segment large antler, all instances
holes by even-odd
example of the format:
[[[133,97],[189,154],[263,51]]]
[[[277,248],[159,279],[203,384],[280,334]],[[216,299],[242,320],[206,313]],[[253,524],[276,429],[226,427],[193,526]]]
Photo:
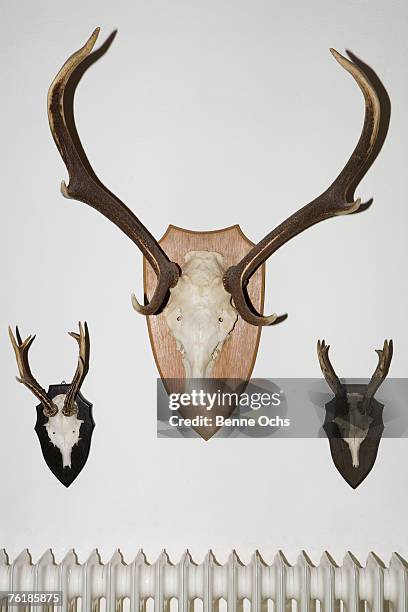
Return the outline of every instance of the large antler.
[[[340,381],[334,370],[329,358],[329,351],[330,345],[326,345],[324,340],[318,340],[317,347],[317,352],[320,365],[323,374],[329,386],[332,390],[336,397],[341,399],[346,400],[347,396],[345,388]]]
[[[374,160],[373,150],[378,138],[380,114],[380,104],[376,93],[365,74],[357,65],[331,49],[333,55],[343,68],[351,74],[360,88],[365,98],[365,118],[362,133],[355,149],[345,167],[326,191],[287,219],[253,247],[241,261],[227,270],[224,277],[224,286],[231,295],[235,306],[242,318],[253,325],[269,325],[280,322],[286,315],[279,317],[275,314],[271,316],[263,316],[257,313],[248,296],[245,288],[251,276],[275,251],[289,240],[314,224],[334,216],[356,212],[362,203],[360,199],[354,200],[354,190]]]
[[[362,405],[362,412],[366,413],[369,409],[370,402],[388,374],[392,359],[393,353],[393,340],[385,340],[384,342],[383,349],[375,349],[379,359],[378,364],[364,394],[364,399]]]
[[[67,391],[62,412],[66,416],[71,416],[77,413],[77,407],[75,403],[75,400],[89,369],[90,349],[90,341],[87,323],[83,325],[79,321],[79,334],[73,332],[69,332],[69,335],[77,341],[79,346],[79,355],[77,368],[71,384],[68,391]]]
[[[128,207],[124,204],[102,184],[91,168],[84,164],[82,147],[77,141],[75,126],[67,123],[65,105],[69,103],[64,97],[66,87],[75,70],[81,66],[92,50],[99,34],[99,28],[97,28],[83,47],[73,54],[65,63],[51,84],[48,95],[48,116],[52,135],[69,173],[69,185],[62,181],[61,190],[64,196],[81,201],[95,208],[116,225],[137,245],[151,265],[158,278],[156,290],[149,303],[143,306],[137,302],[136,298],[132,294],[132,304],[140,314],[149,315],[157,313],[163,305],[169,289],[177,284],[180,273],[178,266],[169,260],[155,239]]]
[[[10,327],[9,328],[9,335],[15,354],[20,377],[16,377],[18,381],[26,386],[39,400],[43,406],[43,412],[46,417],[53,417],[59,412],[57,407],[48,396],[46,392],[35,379],[30,369],[28,354],[31,346],[36,336],[30,336],[23,341],[22,340],[18,327],[16,327],[16,340]]]

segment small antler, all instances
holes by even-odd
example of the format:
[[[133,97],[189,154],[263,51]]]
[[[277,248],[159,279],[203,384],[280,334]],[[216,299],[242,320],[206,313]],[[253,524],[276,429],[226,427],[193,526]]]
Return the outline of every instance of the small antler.
[[[10,327],[9,328],[9,335],[15,354],[20,377],[16,377],[17,381],[25,385],[40,401],[43,406],[43,412],[45,416],[50,417],[54,416],[59,412],[57,407],[48,396],[45,390],[41,387],[32,374],[29,363],[28,354],[30,348],[36,336],[30,336],[23,341],[22,340],[18,327],[16,327],[16,340]]]
[[[79,346],[79,353],[77,369],[65,398],[62,413],[66,416],[72,416],[78,412],[75,402],[78,393],[87,374],[89,369],[90,349],[90,341],[87,323],[83,325],[79,321],[79,334],[73,332],[69,332],[69,335],[77,341]]]
[[[329,351],[330,345],[326,345],[324,340],[318,340],[317,347],[317,352],[320,365],[323,374],[328,384],[334,393],[336,397],[346,400],[347,396],[346,391],[344,387],[337,376],[331,363],[329,357]]]
[[[378,364],[364,394],[364,399],[362,405],[362,412],[367,413],[371,401],[388,374],[393,354],[393,340],[385,340],[384,342],[383,349],[376,349],[376,353],[378,354]]]

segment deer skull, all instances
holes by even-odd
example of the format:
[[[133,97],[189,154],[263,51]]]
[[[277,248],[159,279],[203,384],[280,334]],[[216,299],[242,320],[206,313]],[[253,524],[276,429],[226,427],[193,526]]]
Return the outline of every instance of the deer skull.
[[[176,342],[177,349],[182,353],[186,378],[205,378],[211,376],[214,363],[230,333],[233,329],[238,317],[237,313],[231,303],[231,296],[225,289],[223,283],[223,276],[225,272],[222,255],[216,252],[202,251],[191,251],[186,254],[181,276],[176,286],[170,290],[170,299],[164,311],[167,324]]]
[[[48,422],[44,425],[47,431],[51,443],[59,449],[62,455],[63,467],[71,468],[71,454],[73,447],[80,441],[80,429],[83,421],[78,419],[76,413],[66,417],[62,412],[66,396],[65,394],[61,394],[53,398],[53,402],[58,409],[58,413],[54,416],[50,416]]]
[[[366,437],[370,426],[374,419],[368,414],[362,413],[360,409],[361,401],[361,395],[350,393],[347,398],[349,407],[347,418],[341,417],[336,417],[333,421],[339,428],[343,440],[347,444],[351,454],[353,467],[359,467],[359,454],[360,446]]]

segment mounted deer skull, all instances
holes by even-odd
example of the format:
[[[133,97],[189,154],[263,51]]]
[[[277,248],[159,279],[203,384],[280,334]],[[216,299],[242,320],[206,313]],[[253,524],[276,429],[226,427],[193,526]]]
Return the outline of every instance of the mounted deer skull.
[[[382,415],[383,406],[374,400],[374,396],[380,386],[387,376],[393,355],[393,341],[384,340],[383,350],[376,350],[379,358],[378,365],[368,385],[349,385],[341,383],[332,366],[329,357],[329,346],[319,339],[317,349],[320,366],[327,383],[335,395],[334,400],[326,405],[327,413],[325,427],[329,437],[332,454],[336,466],[351,486],[357,486],[370,471],[374,463],[379,442],[383,430]],[[341,447],[333,450],[332,422],[338,428],[341,438],[347,446],[350,455],[353,474],[347,476],[349,461],[344,460]],[[370,428],[374,429],[376,425],[376,432],[373,432],[372,439],[373,444],[368,449],[366,465],[360,466],[362,445],[369,436]],[[341,458],[337,457],[339,449]]]
[[[79,458],[80,470],[76,464],[73,474],[66,475],[63,479],[58,475],[61,466],[50,465],[50,457],[46,454],[50,443],[59,450],[63,474],[66,467],[71,472],[72,451],[84,437],[82,436],[85,422],[87,431],[89,427],[89,421],[92,425],[90,434],[93,428],[92,418],[86,407],[91,406],[80,395],[80,390],[89,369],[90,342],[87,324],[79,323],[79,333],[68,332],[78,343],[79,353],[77,368],[71,383],[53,386],[53,393],[47,392],[41,386],[34,377],[30,369],[28,352],[36,336],[30,336],[23,341],[17,326],[16,329],[16,338],[9,326],[9,335],[15,354],[19,372],[18,382],[24,384],[41,402],[38,412],[41,422],[37,421],[36,430],[42,446],[44,456],[50,468],[65,485],[68,480],[69,485],[83,467],[82,458]],[[42,433],[45,429],[49,443],[44,445],[44,437]],[[82,406],[82,413],[83,419],[79,418],[79,402]]]
[[[360,208],[362,200],[353,198],[355,189],[377,155],[380,109],[379,101],[375,91],[361,68],[332,49],[332,54],[342,67],[352,75],[363,94],[365,101],[365,117],[362,133],[355,149],[346,165],[331,185],[317,198],[293,214],[280,225],[269,233],[256,245],[252,245],[244,256],[227,266],[223,264],[228,254],[227,248],[214,251],[201,242],[198,249],[180,250],[174,262],[170,259],[160,244],[127,206],[105,187],[93,171],[80,144],[73,118],[73,91],[86,68],[92,63],[87,59],[93,48],[99,33],[98,27],[84,46],[69,58],[55,77],[48,94],[48,116],[52,135],[69,173],[69,184],[62,183],[62,195],[86,203],[104,215],[128,236],[141,251],[157,278],[157,285],[150,299],[146,296],[143,306],[132,296],[133,307],[143,315],[163,315],[168,325],[167,334],[173,336],[176,342],[168,350],[168,359],[174,361],[174,351],[176,347],[183,353],[184,375],[211,376],[214,358],[221,350],[229,334],[243,333],[244,326],[234,324],[238,316],[247,325],[260,327],[276,324],[287,316],[266,316],[256,309],[250,297],[251,281],[270,256],[285,243],[312,225],[335,216],[356,213]],[[259,333],[251,346],[243,345],[240,352],[251,350],[255,359]],[[230,360],[229,377],[233,377],[236,360]],[[154,342],[163,344],[163,336],[157,336]],[[71,87],[71,95],[65,95],[68,82]]]
[[[49,439],[53,445],[59,449],[62,456],[63,467],[71,468],[71,455],[73,447],[79,442],[80,429],[83,421],[77,418],[78,410],[76,405],[74,414],[68,414],[64,412],[65,407],[66,395],[60,394],[53,398],[52,402],[58,411],[53,415],[49,415],[48,421],[45,426]]]
[[[175,287],[170,290],[170,299],[164,311],[165,319],[176,341],[178,350],[182,353],[185,372],[187,378],[203,378],[211,376],[214,362],[222,349],[224,343],[233,329],[238,317],[237,313],[231,304],[231,297],[225,290],[223,286],[223,275],[225,271],[223,263],[223,256],[218,253],[203,251],[192,251],[185,254],[185,264],[183,268],[183,273]]]

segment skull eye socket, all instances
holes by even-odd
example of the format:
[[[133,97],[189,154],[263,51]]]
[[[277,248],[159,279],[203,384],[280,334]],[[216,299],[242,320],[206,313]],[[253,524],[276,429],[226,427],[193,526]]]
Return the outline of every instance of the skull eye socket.
[[[75,430],[72,430],[72,433],[75,434]]]
[[[52,434],[55,435],[55,431],[53,431]]]
[[[182,315],[178,315],[177,317],[177,321],[181,321],[182,319]]]

